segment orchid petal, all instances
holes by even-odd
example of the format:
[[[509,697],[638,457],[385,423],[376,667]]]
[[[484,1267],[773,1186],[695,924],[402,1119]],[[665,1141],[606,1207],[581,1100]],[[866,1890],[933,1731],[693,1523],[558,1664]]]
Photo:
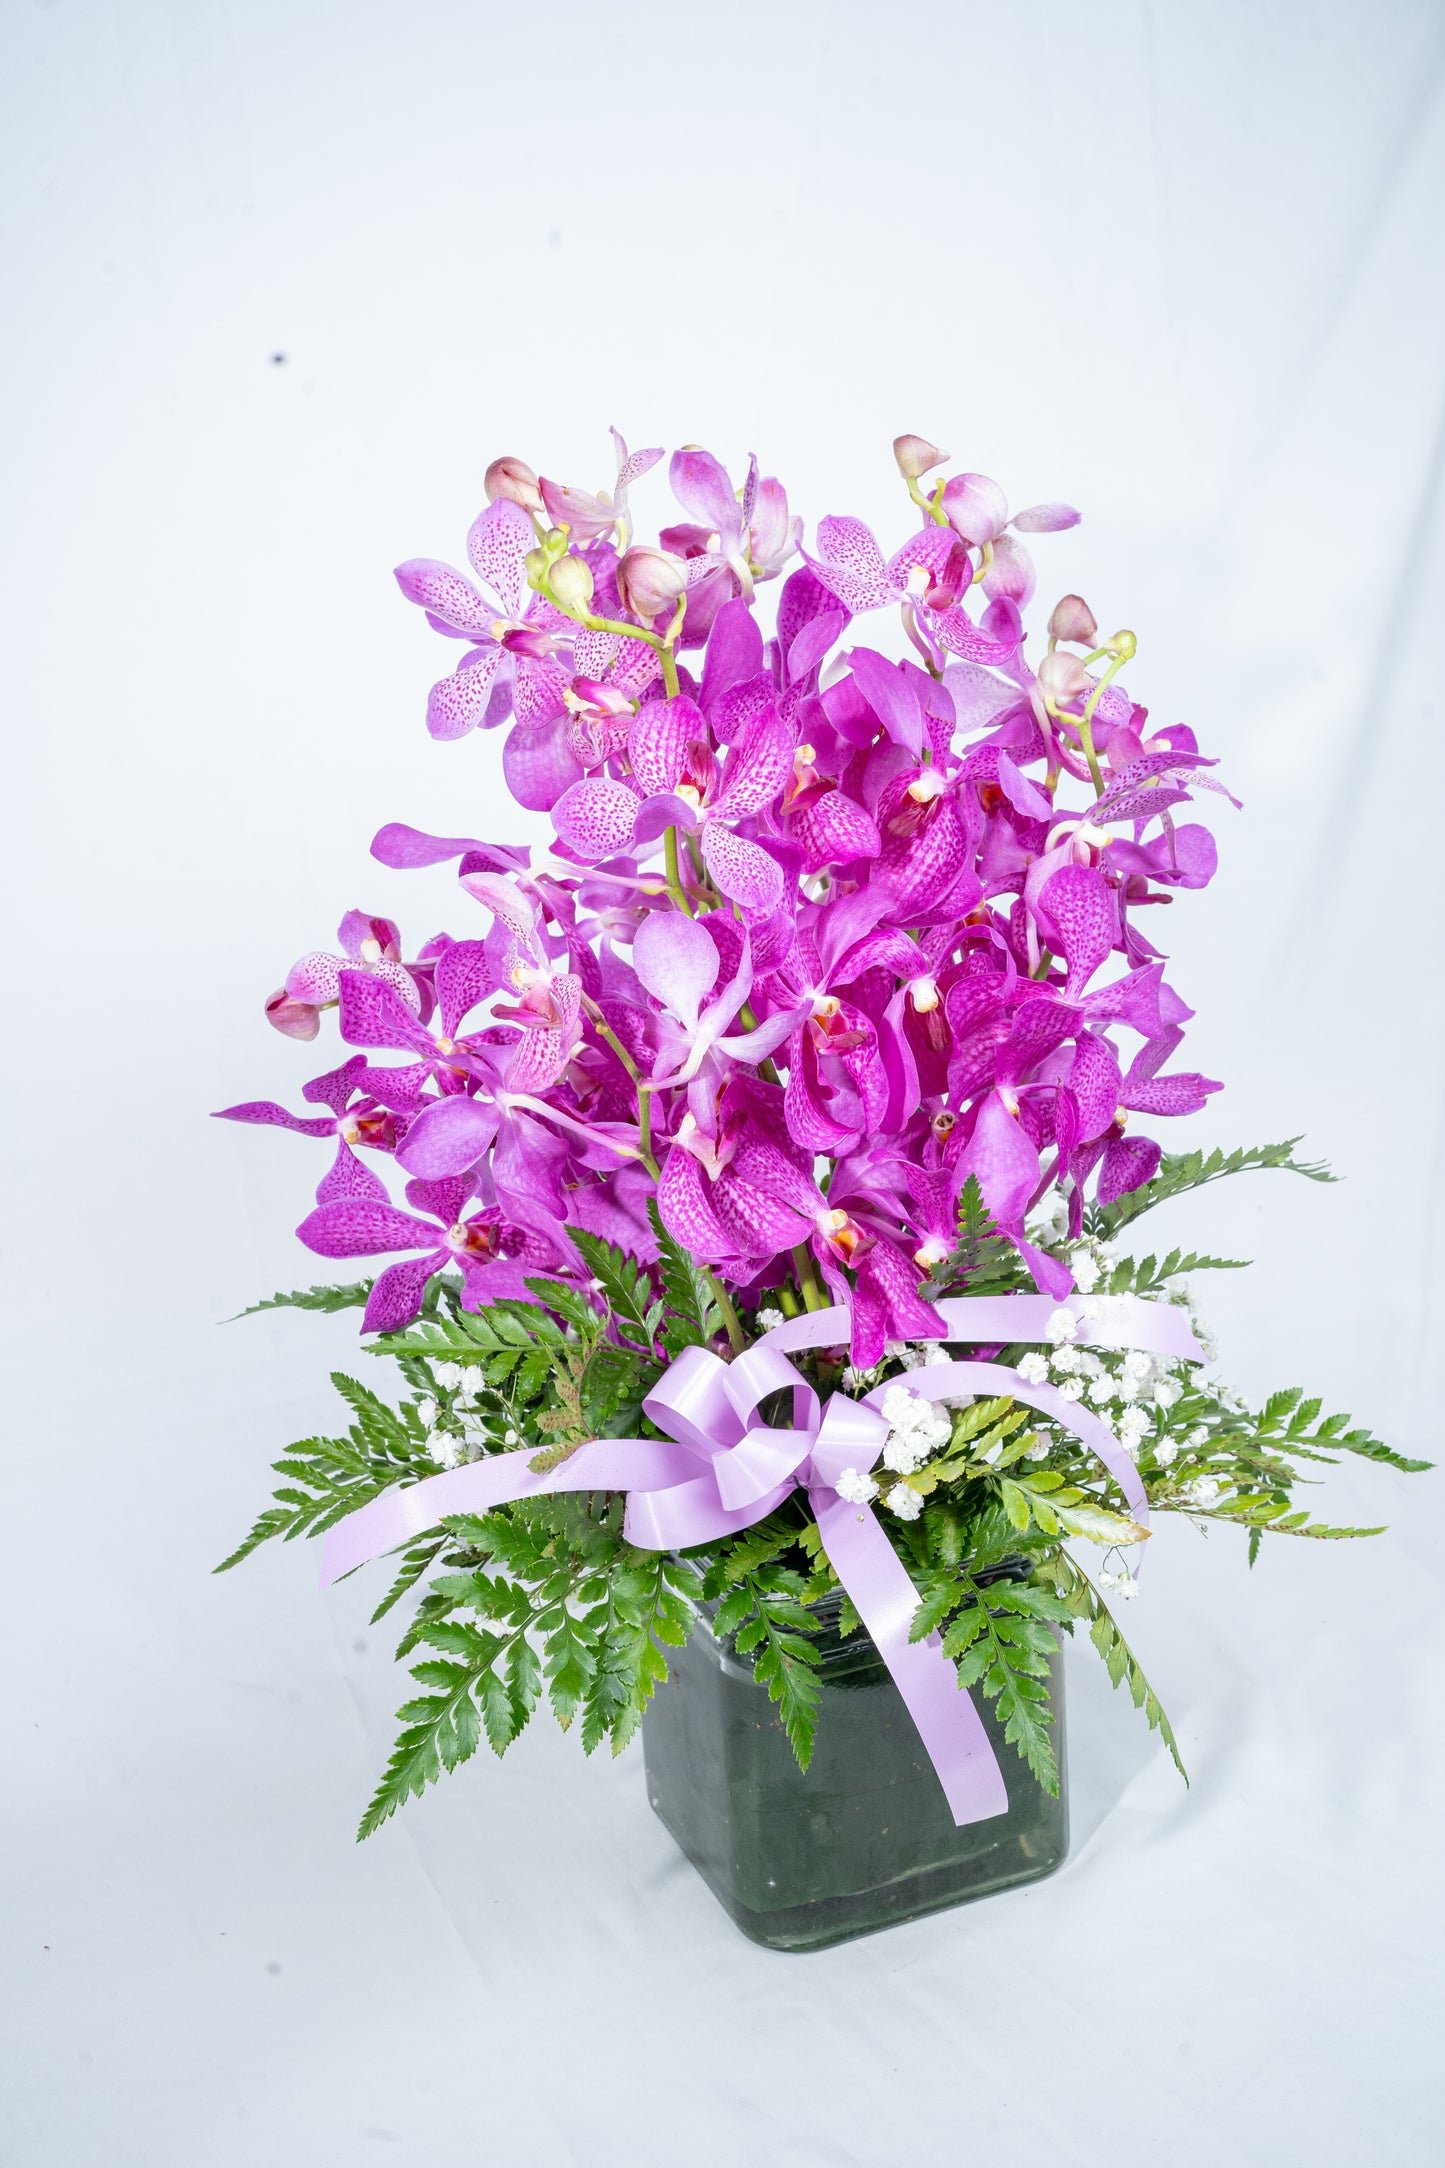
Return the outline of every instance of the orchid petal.
[[[726,541],[736,541],[741,534],[742,512],[725,471],[714,456],[700,449],[684,449],[675,453],[670,464],[669,477],[674,495],[686,511],[701,524],[716,531]]]
[[[558,837],[583,861],[596,862],[622,851],[632,840],[636,826],[639,802],[635,792],[624,783],[598,779],[586,779],[573,784],[551,808],[552,818]]]
[[[838,790],[831,790],[799,807],[793,815],[790,830],[805,851],[809,872],[816,872],[831,864],[845,864],[856,858],[875,858],[882,852],[882,839],[876,822],[861,806]]]
[[[396,1263],[386,1268],[373,1285],[360,1328],[365,1332],[391,1332],[400,1330],[415,1318],[421,1307],[427,1283],[448,1261],[446,1251],[434,1251],[430,1256]]]
[[[400,1048],[412,1051],[431,1051],[431,1041],[412,1012],[392,988],[373,971],[347,969],[339,973],[339,1021],[341,1036],[348,1044],[371,1048]]]
[[[438,741],[453,741],[476,728],[493,728],[504,719],[510,704],[512,674],[511,659],[500,646],[474,649],[475,661],[468,656],[455,673],[433,685],[428,697],[426,723],[429,734]],[[496,684],[503,664],[509,665]]]
[[[335,1134],[335,1121],[331,1118],[298,1118],[276,1103],[262,1101],[243,1103],[215,1112],[212,1118],[283,1128],[293,1132],[319,1138]]]
[[[565,715],[535,728],[518,723],[508,736],[503,749],[502,765],[504,778],[514,800],[527,811],[552,812],[565,792],[584,778],[585,771],[568,743],[568,727]]]
[[[1052,943],[1060,949],[1069,966],[1065,994],[1069,999],[1081,991],[1112,950],[1118,935],[1116,905],[1101,872],[1081,865],[1066,865],[1050,876],[1040,891],[1039,906],[1045,929],[1052,928]]]
[[[862,522],[847,516],[830,516],[818,523],[817,560],[803,552],[805,562],[822,585],[854,615],[883,606],[894,597],[883,555],[870,529]]]
[[[317,1254],[335,1258],[352,1257],[435,1246],[438,1226],[403,1212],[383,1199],[367,1196],[341,1198],[318,1206],[296,1230],[299,1239]]]
[[[1025,509],[1014,515],[1010,523],[1018,531],[1027,533],[1054,532],[1070,529],[1080,523],[1081,514],[1070,505],[1059,503],[1043,503]]]
[[[472,939],[452,942],[438,959],[435,968],[435,981],[442,1031],[445,1036],[455,1039],[461,1022],[477,1004],[495,989],[496,982],[486,943]]]
[[[755,843],[732,832],[718,822],[709,822],[702,831],[702,853],[708,872],[722,894],[746,908],[766,916],[776,908],[783,895],[783,875],[777,861]]]
[[[710,734],[702,711],[684,694],[669,700],[655,700],[644,703],[633,720],[628,739],[629,758],[642,793],[651,796],[672,792],[683,775],[688,746],[694,742],[709,743]]]
[[[762,633],[748,603],[740,597],[724,603],[715,617],[707,647],[699,695],[701,709],[710,714],[715,702],[732,687],[757,677],[763,667]]]
[[[1021,1222],[1039,1178],[1039,1155],[1015,1114],[1011,1114],[999,1092],[991,1092],[980,1106],[971,1138],[956,1163],[955,1176],[960,1185],[974,1174],[993,1219],[1002,1227]]]
[[[691,1031],[696,1030],[701,1000],[715,987],[721,965],[717,945],[705,927],[677,911],[654,911],[645,916],[635,935],[632,950],[633,965],[643,986]]]
[[[405,597],[457,632],[489,641],[496,613],[465,577],[440,560],[414,559],[395,568],[394,576]]]
[[[316,1196],[319,1205],[341,1198],[368,1198],[389,1206],[390,1200],[384,1184],[356,1155],[344,1141],[338,1141],[334,1162],[318,1186]]]
[[[921,753],[923,745],[923,714],[918,694],[900,666],[892,663],[876,652],[865,648],[854,648],[848,659],[855,680],[882,723],[891,741],[903,747],[916,757]]]
[[[492,502],[473,524],[467,536],[468,557],[479,579],[497,596],[507,616],[518,616],[527,588],[525,558],[537,541],[531,519],[521,506],[505,497]]]
[[[965,473],[952,476],[944,488],[942,508],[952,529],[974,547],[990,542],[1001,532],[1007,520],[1007,505],[1004,493],[996,482],[982,474]]]
[[[469,1171],[487,1152],[496,1134],[500,1117],[497,1105],[457,1094],[428,1106],[410,1126],[396,1153],[397,1162],[408,1172],[424,1179],[439,1179]]]

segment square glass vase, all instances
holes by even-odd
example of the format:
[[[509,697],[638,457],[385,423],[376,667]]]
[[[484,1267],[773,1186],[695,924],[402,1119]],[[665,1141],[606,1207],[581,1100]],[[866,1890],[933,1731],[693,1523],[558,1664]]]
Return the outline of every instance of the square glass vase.
[[[811,1767],[801,1772],[773,1704],[750,1668],[699,1616],[685,1648],[667,1650],[668,1678],[649,1703],[641,1728],[650,1805],[743,1934],[770,1948],[798,1951],[824,1947],[1045,1876],[1061,1865],[1068,1848],[1063,1658],[1056,1654],[1049,1683],[1053,1743],[1061,1777],[1058,1797],[1048,1795],[1004,1736],[992,1702],[973,1692],[1004,1777],[1009,1809],[989,1820],[958,1827],[908,1711],[872,1640],[861,1631],[841,1640],[835,1600],[820,1605],[819,1718]]]

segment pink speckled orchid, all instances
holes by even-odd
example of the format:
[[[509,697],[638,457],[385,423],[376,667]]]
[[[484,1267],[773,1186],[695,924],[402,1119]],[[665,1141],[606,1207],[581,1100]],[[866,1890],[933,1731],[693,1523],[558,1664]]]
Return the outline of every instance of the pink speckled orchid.
[[[265,1099],[226,1108],[227,1119],[291,1129],[337,1150],[300,1239],[328,1257],[401,1255],[374,1283],[364,1329],[390,1331],[414,1316],[434,1275],[449,1272],[470,1307],[522,1291],[530,1274],[590,1285],[569,1229],[586,1228],[655,1261],[647,1205],[714,1277],[731,1333],[762,1303],[849,1306],[853,1363],[876,1364],[888,1342],[939,1330],[923,1278],[949,1256],[970,1177],[1035,1285],[1057,1296],[1073,1284],[1046,1211],[1078,1232],[1088,1193],[1108,1203],[1153,1175],[1161,1147],[1131,1126],[1196,1112],[1218,1084],[1169,1064],[1191,1014],[1135,920],[1209,882],[1217,861],[1211,832],[1179,811],[1220,786],[1187,727],[1153,722],[1116,681],[1136,650],[1132,633],[1103,638],[1085,601],[1065,594],[1032,652],[1024,623],[1037,575],[1020,539],[1069,529],[1079,515],[1055,503],[1011,515],[998,485],[971,471],[923,484],[944,457],[918,437],[897,440],[908,503],[887,548],[855,517],[822,518],[809,548],[780,482],[692,445],[673,453],[666,475],[686,520],[639,534],[631,497],[664,454],[631,453],[615,431],[616,480],[606,493],[552,481],[513,456],[494,460],[467,549],[473,579],[433,559],[409,559],[396,578],[436,630],[469,650],[429,697],[427,727],[441,740],[511,722],[500,778],[549,840],[545,852],[388,825],[372,847],[382,865],[415,874],[453,864],[469,923],[405,960],[393,921],[348,913],[337,946],[302,957],[266,1011],[287,1036],[313,1038],[331,1009],[351,1058],[301,1089],[314,1117]],[[374,1169],[391,1157],[408,1177],[403,1210]],[[762,597],[798,553],[767,622]]]

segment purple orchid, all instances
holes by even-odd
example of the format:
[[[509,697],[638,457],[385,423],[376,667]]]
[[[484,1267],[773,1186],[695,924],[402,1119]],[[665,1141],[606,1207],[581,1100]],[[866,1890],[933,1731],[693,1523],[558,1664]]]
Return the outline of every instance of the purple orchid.
[[[775,908],[783,895],[783,876],[778,862],[731,824],[755,817],[776,797],[793,771],[793,740],[777,709],[770,680],[763,678],[724,697],[719,728],[732,736],[731,751],[722,763],[707,717],[687,696],[645,703],[636,714],[627,740],[632,776],[628,781],[583,781],[574,786],[552,810],[559,838],[583,861],[601,861],[673,828],[698,836],[705,870],[725,897],[763,915]]]
[[[393,870],[454,866],[467,910],[483,906],[484,927],[435,937],[407,961],[394,922],[349,912],[332,951],[302,957],[267,1007],[277,1029],[309,1039],[332,1008],[352,1057],[302,1088],[307,1115],[263,1099],[224,1109],[226,1118],[334,1140],[337,1152],[300,1235],[329,1257],[400,1254],[375,1283],[365,1329],[392,1328],[414,1315],[432,1275],[451,1271],[467,1304],[516,1293],[537,1270],[586,1286],[586,1265],[569,1229],[588,1229],[650,1261],[657,1253],[647,1208],[746,1305],[792,1279],[810,1302],[825,1288],[851,1309],[853,1361],[871,1366],[889,1341],[938,1331],[919,1281],[953,1250],[961,1191],[970,1176],[1036,1284],[1057,1295],[1071,1279],[1041,1216],[1052,1195],[1077,1234],[1087,1188],[1105,1204],[1154,1174],[1161,1146],[1132,1127],[1198,1111],[1218,1084],[1173,1062],[1191,1014],[1140,924],[1214,876],[1214,837],[1181,809],[1226,792],[1186,726],[1155,721],[1115,681],[1136,648],[1132,633],[1102,639],[1087,603],[1066,594],[1047,619],[1047,649],[1030,657],[1023,624],[1036,576],[1020,538],[1072,527],[1073,509],[1045,503],[1011,516],[999,486],[975,472],[920,488],[945,457],[920,438],[898,440],[915,529],[890,555],[858,519],[827,517],[780,589],[772,629],[759,622],[760,594],[803,542],[782,486],[751,461],[740,489],[710,452],[685,446],[668,466],[684,523],[635,535],[629,492],[663,454],[631,454],[616,432],[616,481],[597,494],[554,483],[515,458],[493,461],[467,550],[473,578],[426,559],[399,568],[402,591],[468,653],[431,696],[428,727],[445,738],[511,721],[501,772],[516,804],[551,818],[552,856],[389,824],[372,849]],[[853,619],[893,608],[906,655],[848,640]],[[410,1180],[402,1210],[359,1151],[392,1155]]]
[[[322,1202],[297,1228],[298,1239],[319,1255],[340,1260],[407,1250],[424,1253],[386,1267],[372,1287],[363,1318],[363,1331],[398,1331],[419,1313],[429,1279],[450,1267],[460,1268],[466,1301],[472,1308],[500,1297],[524,1297],[526,1275],[548,1269],[554,1256],[525,1231],[507,1226],[496,1207],[463,1216],[473,1187],[467,1180],[411,1181],[405,1187],[410,1213],[393,1206],[383,1183],[358,1163],[359,1179],[351,1193]]]
[[[411,559],[396,568],[395,577],[404,595],[423,609],[436,631],[475,643],[451,676],[434,685],[428,699],[426,725],[432,737],[451,741],[477,728],[492,729],[515,712],[519,722],[534,728],[556,718],[570,673],[557,658],[569,651],[575,628],[568,618],[528,588],[525,560],[536,539],[532,522],[516,503],[501,497],[476,519],[467,537],[468,557],[487,594],[443,561]]]
[[[613,491],[594,494],[539,478],[541,499],[555,527],[565,525],[575,541],[586,543],[619,531],[626,537],[628,517],[628,493],[632,484],[649,472],[664,455],[662,446],[630,454],[624,440],[615,428],[610,431],[618,459]]]
[[[910,624],[924,632],[930,654],[946,653],[982,664],[1005,664],[1017,649],[1017,638],[1008,636],[1009,618],[1000,620],[1001,634],[991,635],[973,623],[959,599],[973,575],[963,547],[946,527],[927,525],[886,560],[870,529],[856,519],[834,516],[819,523],[817,557],[802,554],[818,580],[855,616],[894,604],[902,607]]]
[[[344,916],[337,931],[340,953],[313,950],[292,965],[282,989],[268,997],[265,1008],[268,1021],[287,1036],[309,1041],[318,1035],[321,1010],[338,1004],[342,972],[360,971],[388,986],[413,1014],[422,1018],[430,1009],[430,996],[423,976],[402,964],[399,932],[395,922],[352,910]]]

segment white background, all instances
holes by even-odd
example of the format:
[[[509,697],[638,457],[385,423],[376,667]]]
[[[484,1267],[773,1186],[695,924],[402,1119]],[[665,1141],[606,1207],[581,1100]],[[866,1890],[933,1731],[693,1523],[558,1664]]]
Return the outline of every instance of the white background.
[[[4,2159],[8,2168],[352,2168],[352,2163],[839,2168],[1042,2155],[1061,2163],[1427,2163],[1439,2158],[1438,1502],[1435,1480],[1354,1467],[1328,1481],[1327,1516],[1395,1524],[1369,1547],[1269,1547],[1252,1578],[1228,1535],[1160,1534],[1130,1625],[1192,1765],[1189,1793],[1086,1650],[1073,1659],[1076,1850],[1054,1881],[826,1954],[786,1959],[742,1942],[647,1811],[636,1754],[603,1768],[541,1724],[499,1767],[488,1756],[357,1850],[349,1834],[382,1757],[399,1685],[352,1589],[321,1599],[297,1550],[208,1578],[257,1507],[274,1453],[332,1418],[326,1369],[353,1356],[353,1319],[225,1319],[257,1295],[319,1275],[290,1237],[320,1169],[305,1140],[208,1123],[210,1107],[297,1092],[319,1058],[266,1030],[259,1001],[352,904],[395,915],[411,938],[469,926],[447,874],[386,875],[366,855],[383,819],[516,841],[493,739],[433,747],[421,727],[426,687],[450,659],[389,578],[404,555],[456,556],[498,451],[594,488],[608,478],[608,423],[637,443],[703,440],[736,468],[754,447],[806,515],[860,513],[896,542],[907,526],[888,439],[921,430],[1024,502],[1071,499],[1086,524],[1038,545],[1046,591],[1075,588],[1141,639],[1130,683],[1157,716],[1192,722],[1247,808],[1221,814],[1222,875],[1167,914],[1175,981],[1198,1009],[1190,1060],[1229,1084],[1190,1134],[1240,1143],[1299,1131],[1349,1179],[1327,1190],[1274,1174],[1210,1193],[1157,1231],[1259,1259],[1213,1300],[1231,1372],[1253,1394],[1300,1381],[1417,1454],[1436,1447],[1442,1169],[1438,754],[1445,18],[1428,3],[762,5],[497,8],[458,0],[6,0],[3,23],[6,520],[0,662],[7,719],[7,1325]],[[660,472],[638,510],[668,517]]]

